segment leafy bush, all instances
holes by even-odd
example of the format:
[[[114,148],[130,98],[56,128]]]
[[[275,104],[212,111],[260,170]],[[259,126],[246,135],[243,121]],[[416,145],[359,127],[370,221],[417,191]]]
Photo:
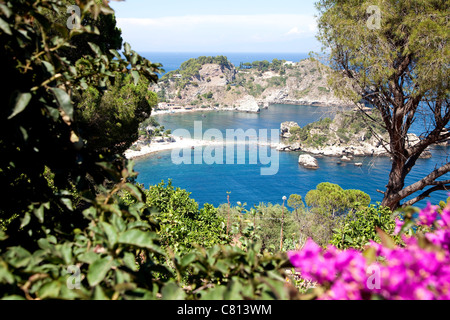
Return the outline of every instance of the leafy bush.
[[[376,230],[379,228],[390,236],[394,236],[396,224],[393,214],[389,208],[370,206],[370,207],[354,212],[349,213],[346,217],[342,227],[335,230],[334,231],[333,237],[330,243],[339,249],[347,249],[349,248],[362,249],[372,241],[379,242],[381,241]],[[397,244],[401,244],[401,240],[397,235],[394,238]]]
[[[146,204],[154,213],[154,217],[157,218],[160,225],[160,231],[161,243],[177,253],[185,253],[197,246],[201,246],[207,248],[217,244],[224,244],[230,242],[225,233],[225,221],[217,214],[217,210],[212,205],[206,204],[201,210],[195,200],[190,198],[190,194],[185,190],[173,187],[170,179],[166,186],[163,181],[159,185],[152,186],[145,192],[147,200]]]
[[[301,127],[300,127],[296,126],[298,127],[291,127],[289,130],[289,131],[292,135],[296,135],[300,133],[302,131]]]
[[[289,266],[286,255],[274,255],[266,253],[261,253],[261,245],[248,243],[244,250],[236,246],[215,246],[209,249],[200,248],[179,259],[174,259],[174,264],[179,275],[188,274],[186,281],[189,285],[189,289],[183,297],[187,299],[228,300],[257,299],[273,300],[299,299],[300,292],[286,282],[287,274],[280,270]]]

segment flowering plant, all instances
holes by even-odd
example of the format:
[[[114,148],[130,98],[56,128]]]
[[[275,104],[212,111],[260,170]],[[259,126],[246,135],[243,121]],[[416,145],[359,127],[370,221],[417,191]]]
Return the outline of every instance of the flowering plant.
[[[354,249],[340,250],[330,244],[325,250],[312,241],[308,240],[302,250],[296,252],[292,251],[288,253],[290,261],[303,278],[315,282],[319,285],[312,292],[313,298],[324,299],[397,299],[415,300],[450,299],[450,200],[445,207],[434,206],[428,203],[427,207],[419,211],[417,216],[413,215],[411,210],[407,210],[402,220],[397,220],[396,233],[402,236],[405,246],[401,247],[396,246],[393,240],[385,233],[378,229],[379,236],[382,240],[381,245],[372,241],[362,252]],[[411,232],[413,226],[419,227],[415,232]]]

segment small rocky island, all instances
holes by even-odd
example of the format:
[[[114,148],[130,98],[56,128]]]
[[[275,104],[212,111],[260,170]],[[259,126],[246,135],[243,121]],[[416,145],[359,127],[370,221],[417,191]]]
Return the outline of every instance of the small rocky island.
[[[352,111],[338,112],[333,121],[329,118],[324,118],[316,122],[309,124],[302,128],[295,122],[285,122],[281,124],[281,136],[282,140],[277,150],[282,151],[301,151],[310,155],[301,155],[298,163],[307,168],[319,168],[313,156],[331,156],[340,158],[339,163],[352,161],[353,157],[382,156],[390,156],[389,151],[390,147],[388,142],[389,138],[387,131],[381,126],[382,120],[375,121],[366,120],[361,111],[354,110]],[[413,145],[421,140],[416,134],[408,134],[408,141],[409,145]],[[422,153],[421,158],[431,158],[431,152],[427,150]],[[377,110],[367,111],[371,114],[372,118],[378,118]],[[362,166],[362,162],[355,162],[354,165],[358,166]]]

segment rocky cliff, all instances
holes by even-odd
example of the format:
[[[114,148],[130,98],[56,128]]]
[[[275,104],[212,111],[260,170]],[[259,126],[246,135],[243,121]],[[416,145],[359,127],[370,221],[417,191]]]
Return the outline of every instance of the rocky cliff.
[[[182,65],[180,69],[166,74],[159,83],[151,88],[159,97],[159,101],[182,106],[200,107],[235,108],[239,109],[243,101],[250,101],[249,96],[253,97],[256,103],[261,107],[266,107],[271,104],[291,104],[325,106],[352,106],[351,102],[338,99],[329,87],[327,83],[330,72],[329,68],[314,59],[307,59],[294,63],[282,62],[265,64],[264,67],[237,68],[226,60],[221,59],[216,62],[213,57],[200,57]],[[253,103],[252,109],[256,109]]]

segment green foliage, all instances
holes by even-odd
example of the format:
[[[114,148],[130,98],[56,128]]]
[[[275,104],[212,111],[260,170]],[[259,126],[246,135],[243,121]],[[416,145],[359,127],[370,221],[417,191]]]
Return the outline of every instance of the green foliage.
[[[323,215],[330,215],[333,217],[344,215],[352,211],[358,210],[368,206],[370,203],[371,199],[369,195],[359,190],[355,190],[351,189],[347,190],[342,189],[339,185],[326,182],[319,184],[316,189],[308,192],[305,198],[306,204],[311,207],[311,211]]]
[[[2,23],[0,39],[4,47],[0,54],[0,65],[8,79],[0,89],[5,102],[0,114],[0,152],[9,156],[0,158],[0,186],[8,192],[8,200],[1,200],[0,217],[4,222],[14,216],[18,216],[8,227],[8,242],[12,245],[21,244],[35,246],[35,239],[45,234],[46,229],[68,232],[73,229],[73,224],[83,220],[72,205],[72,191],[74,184],[80,191],[93,192],[97,183],[102,183],[111,173],[96,164],[107,159],[113,160],[115,156],[108,152],[99,153],[88,147],[78,125],[71,95],[89,87],[103,87],[114,72],[130,73],[137,77],[141,75],[149,81],[155,81],[159,66],[152,64],[132,51],[128,44],[124,45],[124,60],[114,49],[104,52],[91,42],[89,53],[74,66],[59,50],[70,45],[70,40],[85,34],[97,32],[88,25],[79,30],[70,31],[63,25],[47,17],[54,16],[67,16],[56,1],[33,4],[27,1],[4,1],[1,6],[0,15]],[[81,0],[79,4],[83,17],[89,14],[95,18],[112,12],[108,6]],[[50,187],[44,174],[46,169],[55,174],[54,189]],[[55,30],[59,32],[50,38],[49,34]],[[45,229],[40,225],[45,221]]]
[[[287,77],[279,76],[281,77],[275,76],[277,77],[272,77],[268,79],[267,80],[267,86],[270,87],[285,87],[286,85]]]
[[[191,284],[187,295],[187,299],[226,300],[258,299],[269,300],[280,300],[295,299],[299,297],[299,292],[285,282],[286,273],[277,271],[289,265],[285,255],[274,255],[266,253],[261,253],[261,246],[256,244],[248,244],[245,250],[234,246],[215,246],[208,249],[200,248],[179,259],[174,259],[174,264],[180,277],[182,273],[188,274],[187,283]]]
[[[212,92],[208,92],[208,93],[203,94],[203,97],[207,99],[211,99],[213,97],[213,93]]]
[[[230,233],[232,234],[234,243],[241,246],[247,240],[255,241],[261,244],[263,249],[273,253],[280,252],[280,245],[281,227],[283,223],[283,243],[291,241],[293,233],[295,236],[295,245],[299,245],[297,238],[299,227],[296,223],[295,216],[285,206],[284,210],[281,205],[266,204],[262,203],[249,210],[245,209],[246,203],[230,208],[229,223],[232,227]],[[224,204],[218,207],[218,214],[228,221],[228,205]],[[283,252],[294,248],[294,244],[290,247],[283,246]]]
[[[385,207],[377,207],[373,206],[348,214],[345,219],[342,226],[334,231],[333,237],[330,243],[340,249],[349,249],[347,248],[363,249],[371,240],[376,242],[381,243],[381,240],[376,229],[379,228],[392,237],[397,245],[402,243],[400,236],[394,236],[396,224],[394,216],[391,210]]]
[[[145,191],[147,198],[146,206],[152,209],[160,224],[160,235],[162,245],[169,248],[176,253],[185,253],[197,246],[201,246],[207,248],[217,244],[225,244],[229,241],[225,234],[225,220],[217,215],[217,210],[212,205],[206,204],[203,208],[199,209],[198,204],[192,199],[187,191],[172,186],[170,179],[166,186],[163,181],[159,184],[151,187]]]
[[[285,72],[284,71],[284,64],[287,60],[283,60],[273,59],[272,62],[266,61],[268,60],[258,61],[254,61],[251,63],[245,63],[241,64],[241,68],[246,69],[252,68],[260,72],[270,71],[269,70],[281,73]]]
[[[199,72],[203,65],[208,64],[219,64],[223,68],[231,68],[232,66],[231,62],[228,61],[227,57],[223,56],[217,56],[213,57],[209,56],[203,56],[196,58],[192,58],[182,63],[179,69],[166,73],[161,79],[161,81],[166,81],[171,78],[176,74],[181,74],[183,80],[190,80],[193,78],[199,78],[200,74]]]
[[[121,154],[130,147],[132,143],[138,139],[138,130],[140,123],[149,117],[152,109],[157,103],[157,99],[156,94],[148,90],[149,82],[141,78],[136,86],[132,75],[123,75],[119,73],[115,73],[114,81],[107,80],[108,89],[105,93],[100,94],[99,90],[93,87],[89,87],[80,94],[75,94],[74,98],[75,106],[75,112],[78,124],[80,130],[86,138],[88,147],[100,152],[110,151],[113,153]]]
[[[112,190],[104,188],[98,194],[84,199],[89,205],[82,213],[82,217],[85,221],[84,227],[80,224],[69,233],[62,233],[55,230],[46,230],[46,233],[36,239],[36,250],[19,246],[10,246],[6,251],[3,240],[0,252],[0,287],[1,297],[13,296],[29,299],[154,299],[157,288],[155,276],[159,277],[160,272],[169,272],[164,267],[154,265],[153,261],[164,254],[159,247],[155,224],[150,217],[150,213],[139,202],[129,205],[124,204],[116,194],[121,190],[127,190],[141,202],[144,196],[135,186],[127,182],[127,178],[131,177],[131,165],[119,175],[115,176],[115,181],[119,181]],[[74,291],[68,286],[69,282],[75,286],[74,280],[80,285]],[[44,212],[41,218],[44,222],[50,217]],[[111,164],[103,163],[106,168],[113,170]],[[146,283],[138,279],[147,279]],[[27,223],[22,219],[22,226]],[[80,277],[74,277],[77,273]],[[73,278],[71,272],[75,273]]]
[[[328,93],[331,91],[327,88],[323,87],[318,87],[319,92],[324,93]],[[319,78],[318,80],[320,80]]]
[[[94,14],[87,12],[80,22],[83,27],[95,29],[99,32],[83,33],[69,39],[70,47],[63,47],[59,50],[60,54],[68,59],[73,64],[82,57],[91,54],[92,50],[89,42],[97,45],[101,52],[107,53],[110,50],[121,50],[123,40],[121,35],[121,31],[116,24],[116,18],[114,13],[108,14],[100,14],[95,19],[95,12]],[[69,0],[61,0],[58,6],[60,12],[58,14],[54,11],[48,10],[46,16],[53,21],[62,25],[66,25],[66,21],[69,16],[66,12],[67,7],[74,4],[74,2]],[[63,34],[57,31],[59,29],[55,29],[50,31],[49,35],[50,37],[56,34],[60,36]]]
[[[301,127],[291,127],[289,130],[289,132],[293,135],[297,135],[301,133],[302,129]]]

